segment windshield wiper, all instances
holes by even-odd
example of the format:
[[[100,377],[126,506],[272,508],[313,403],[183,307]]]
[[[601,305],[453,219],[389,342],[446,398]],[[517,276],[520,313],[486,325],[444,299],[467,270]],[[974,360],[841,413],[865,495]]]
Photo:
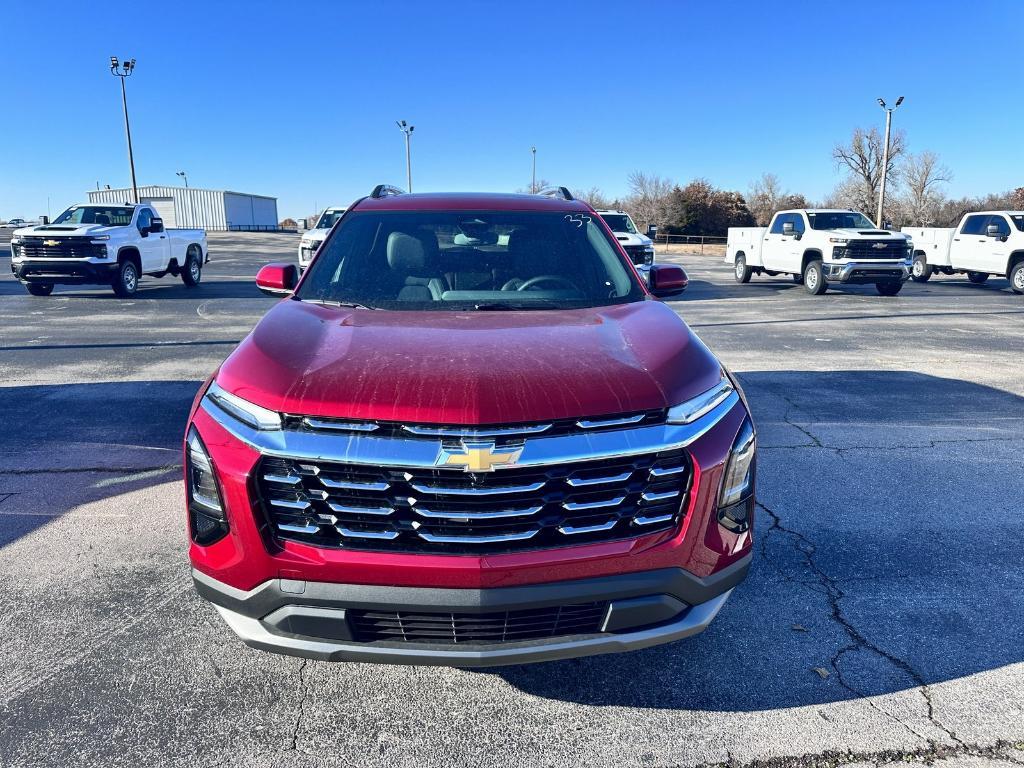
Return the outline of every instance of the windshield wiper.
[[[298,299],[296,300],[314,303],[324,306],[332,306],[346,308],[354,308],[370,310],[374,310],[378,308],[355,302],[323,299]]]
[[[474,304],[473,309],[479,311],[497,311],[536,310],[557,308],[559,305],[555,302],[548,300],[534,300],[527,302],[483,302]]]

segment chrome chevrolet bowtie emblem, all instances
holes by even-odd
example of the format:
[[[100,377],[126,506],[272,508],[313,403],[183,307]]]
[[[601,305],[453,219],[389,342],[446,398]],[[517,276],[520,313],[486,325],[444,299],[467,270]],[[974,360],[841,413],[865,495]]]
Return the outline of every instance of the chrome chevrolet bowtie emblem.
[[[523,445],[506,446],[498,450],[494,441],[475,441],[463,440],[459,447],[449,448],[442,447],[435,463],[437,467],[450,467],[461,468],[466,472],[490,472],[500,467],[506,467],[514,465],[518,460],[523,450]]]
[[[48,247],[54,247],[60,245],[60,241],[56,240],[44,240],[42,244]]]
[[[871,247],[875,249],[883,249],[887,247],[886,243],[882,242],[876,242],[878,243],[874,243]]]

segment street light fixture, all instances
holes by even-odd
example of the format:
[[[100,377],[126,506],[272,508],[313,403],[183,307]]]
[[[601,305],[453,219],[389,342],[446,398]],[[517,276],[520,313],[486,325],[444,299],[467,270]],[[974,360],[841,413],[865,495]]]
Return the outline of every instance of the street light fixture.
[[[892,112],[902,104],[904,97],[900,95],[892,108],[888,107],[884,99],[878,98],[877,100],[880,106],[886,113],[886,122],[883,153],[881,178],[878,205],[876,225],[881,230],[883,223],[883,212],[888,166]]]
[[[175,172],[177,176],[182,178],[186,189],[188,188],[188,184],[187,173],[184,171]]]
[[[405,137],[407,176],[407,191],[412,193],[411,170],[411,158],[410,139],[411,135],[414,130],[414,126],[410,125],[404,120],[400,120],[395,122]]]
[[[135,66],[135,58],[121,62],[114,55],[110,59],[110,68],[111,74],[119,77],[121,81],[122,98],[129,159],[133,194],[133,200],[137,205],[139,201],[134,164],[131,136],[126,97],[125,79],[133,74]]]

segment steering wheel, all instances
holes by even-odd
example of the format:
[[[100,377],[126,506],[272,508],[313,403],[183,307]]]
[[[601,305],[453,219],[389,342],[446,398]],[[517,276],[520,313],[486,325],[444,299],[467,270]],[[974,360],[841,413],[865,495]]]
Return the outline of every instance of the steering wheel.
[[[556,275],[541,275],[529,279],[522,283],[516,290],[521,291],[528,290],[536,285],[544,282],[557,284],[575,291],[579,292],[579,288],[574,283],[563,277]]]

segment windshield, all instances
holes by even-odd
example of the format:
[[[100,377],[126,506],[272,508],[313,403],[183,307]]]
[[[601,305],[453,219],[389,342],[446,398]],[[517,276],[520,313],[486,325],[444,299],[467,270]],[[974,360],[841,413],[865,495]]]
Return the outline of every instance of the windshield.
[[[349,303],[376,309],[431,310],[565,309],[614,304],[644,299],[645,294],[602,227],[590,214],[578,213],[505,211],[497,212],[353,212],[325,243],[295,295],[300,300]]]
[[[601,216],[608,226],[614,232],[626,232],[632,234],[638,234],[636,229],[632,221],[628,215],[624,214],[601,214]]]
[[[337,209],[335,210],[328,210],[323,213],[317,223],[315,229],[330,229],[334,224],[344,213],[344,209]]]
[[[118,207],[84,206],[68,208],[51,223],[56,224],[70,223],[75,224],[99,224],[105,226],[128,226],[131,222],[133,207]]]
[[[848,229],[875,229],[875,225],[861,213],[849,211],[840,212],[807,212],[811,228],[817,230]]]

